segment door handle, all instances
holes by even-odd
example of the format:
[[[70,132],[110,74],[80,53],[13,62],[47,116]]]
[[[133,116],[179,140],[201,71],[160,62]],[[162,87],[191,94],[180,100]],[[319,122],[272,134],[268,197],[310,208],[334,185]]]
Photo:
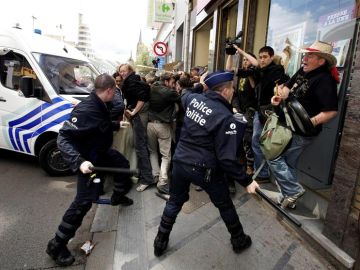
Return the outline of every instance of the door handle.
[[[7,100],[2,97],[0,97],[0,101],[3,102],[7,102],[5,101]]]

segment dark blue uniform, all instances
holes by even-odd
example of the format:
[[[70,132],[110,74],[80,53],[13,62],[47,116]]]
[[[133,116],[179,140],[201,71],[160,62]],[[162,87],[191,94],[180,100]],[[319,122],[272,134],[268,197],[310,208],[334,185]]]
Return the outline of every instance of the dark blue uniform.
[[[97,95],[93,92],[89,96],[76,106],[72,112],[69,120],[65,122],[58,135],[58,146],[64,158],[69,164],[72,170],[78,172],[77,192],[76,197],[64,215],[56,233],[56,238],[65,244],[74,236],[76,231],[80,226],[84,217],[91,207],[93,202],[99,198],[100,189],[100,185],[92,182],[90,178],[90,174],[83,174],[78,170],[82,162],[86,160],[91,162],[95,166],[100,166],[124,168],[129,168],[129,162],[118,152],[110,148],[112,144],[113,135],[113,131],[119,128],[119,124],[111,121],[110,114],[107,107]],[[118,174],[114,174],[114,194],[125,195],[131,187],[131,181],[128,175]]]
[[[167,239],[177,216],[183,205],[189,198],[189,187],[191,182],[203,188],[209,195],[212,202],[218,209],[233,239],[240,237],[244,238],[243,229],[228,191],[227,184],[224,180],[224,173],[230,175],[242,185],[247,187],[253,180],[245,174],[244,167],[237,162],[237,151],[241,145],[246,125],[238,123],[233,116],[231,105],[218,93],[210,90],[205,93],[194,93],[188,92],[182,96],[182,101],[185,111],[184,123],[181,131],[181,135],[175,152],[172,173],[173,178],[170,183],[170,196],[163,213],[158,234],[154,244],[156,253],[158,249],[162,251],[167,240],[161,240],[162,234]]]

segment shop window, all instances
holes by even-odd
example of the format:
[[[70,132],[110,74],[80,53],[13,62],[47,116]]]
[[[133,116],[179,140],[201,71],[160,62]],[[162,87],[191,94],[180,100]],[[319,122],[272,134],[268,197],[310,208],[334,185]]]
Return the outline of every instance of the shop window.
[[[267,44],[273,47],[276,53],[282,57],[283,64],[289,75],[293,75],[300,66],[301,62],[301,55],[297,52],[300,47],[304,45],[310,45],[316,40],[320,40],[333,43],[334,51],[338,61],[338,68],[344,65],[350,42],[354,32],[356,12],[356,4],[354,0],[319,0],[315,1],[311,0],[298,1],[280,0],[272,0],[270,9],[268,33],[267,38]]]
[[[234,39],[237,33],[236,31],[237,27],[238,8],[238,4],[237,3],[232,5],[228,5],[221,9],[220,20],[220,26],[221,24],[219,35],[220,41],[218,47],[218,52],[217,69],[225,69],[226,61],[225,49],[226,43],[226,39]]]

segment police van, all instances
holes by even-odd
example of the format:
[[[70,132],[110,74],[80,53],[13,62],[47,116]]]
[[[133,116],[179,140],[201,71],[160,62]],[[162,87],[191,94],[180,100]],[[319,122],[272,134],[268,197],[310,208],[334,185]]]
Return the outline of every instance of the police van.
[[[69,173],[69,168],[63,160],[56,143],[57,135],[64,121],[68,119],[70,113],[74,106],[90,93],[93,88],[94,82],[98,72],[81,52],[74,48],[59,41],[33,33],[27,33],[23,30],[14,28],[0,31],[0,148],[38,157],[41,167],[50,175],[63,175]]]

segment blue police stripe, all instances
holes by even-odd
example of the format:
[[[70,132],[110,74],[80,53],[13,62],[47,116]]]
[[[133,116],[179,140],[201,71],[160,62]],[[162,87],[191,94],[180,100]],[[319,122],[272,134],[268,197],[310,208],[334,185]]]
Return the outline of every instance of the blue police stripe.
[[[70,113],[67,113],[69,114],[64,115],[49,123],[48,124],[43,126],[37,130],[33,133],[24,134],[23,139],[27,154],[31,152],[29,147],[28,140],[33,137],[35,137],[39,135],[50,128],[60,123],[69,119]]]
[[[28,113],[18,119],[9,122],[9,127],[8,132],[11,144],[15,150],[25,152],[21,144],[20,137],[20,132],[31,128],[37,125],[41,122],[58,113],[64,110],[71,108],[73,106],[69,103],[65,104],[57,108],[55,108],[44,115],[43,116],[39,115],[39,117],[32,122],[20,127],[14,127],[24,122],[30,118],[38,114],[43,110],[47,108],[65,100],[61,97],[57,97],[52,100],[53,104],[45,103],[45,102]],[[68,120],[69,114],[65,115],[46,125],[43,127],[48,127],[47,129],[39,128],[44,131],[45,131],[49,128],[61,122],[58,121],[63,118],[66,119],[61,121]],[[30,153],[30,150],[27,141],[24,141],[25,147],[27,152]],[[13,135],[13,129],[15,129],[15,135]]]
[[[9,126],[14,126],[19,124],[25,121],[30,118],[39,113],[43,110],[51,106],[64,100],[63,98],[57,97],[52,100],[53,103],[52,104],[48,103],[45,103],[45,102],[36,108],[20,118],[9,122]]]
[[[24,151],[21,144],[19,136],[20,136],[20,132],[24,130],[29,130],[35,126],[39,124],[47,119],[60,112],[67,109],[71,108],[73,106],[70,104],[65,104],[61,106],[56,108],[55,108],[52,110],[43,115],[40,115],[39,118],[38,118],[31,122],[23,126],[20,126],[15,129],[15,134],[16,142],[18,142],[18,148],[19,146],[20,151]]]

